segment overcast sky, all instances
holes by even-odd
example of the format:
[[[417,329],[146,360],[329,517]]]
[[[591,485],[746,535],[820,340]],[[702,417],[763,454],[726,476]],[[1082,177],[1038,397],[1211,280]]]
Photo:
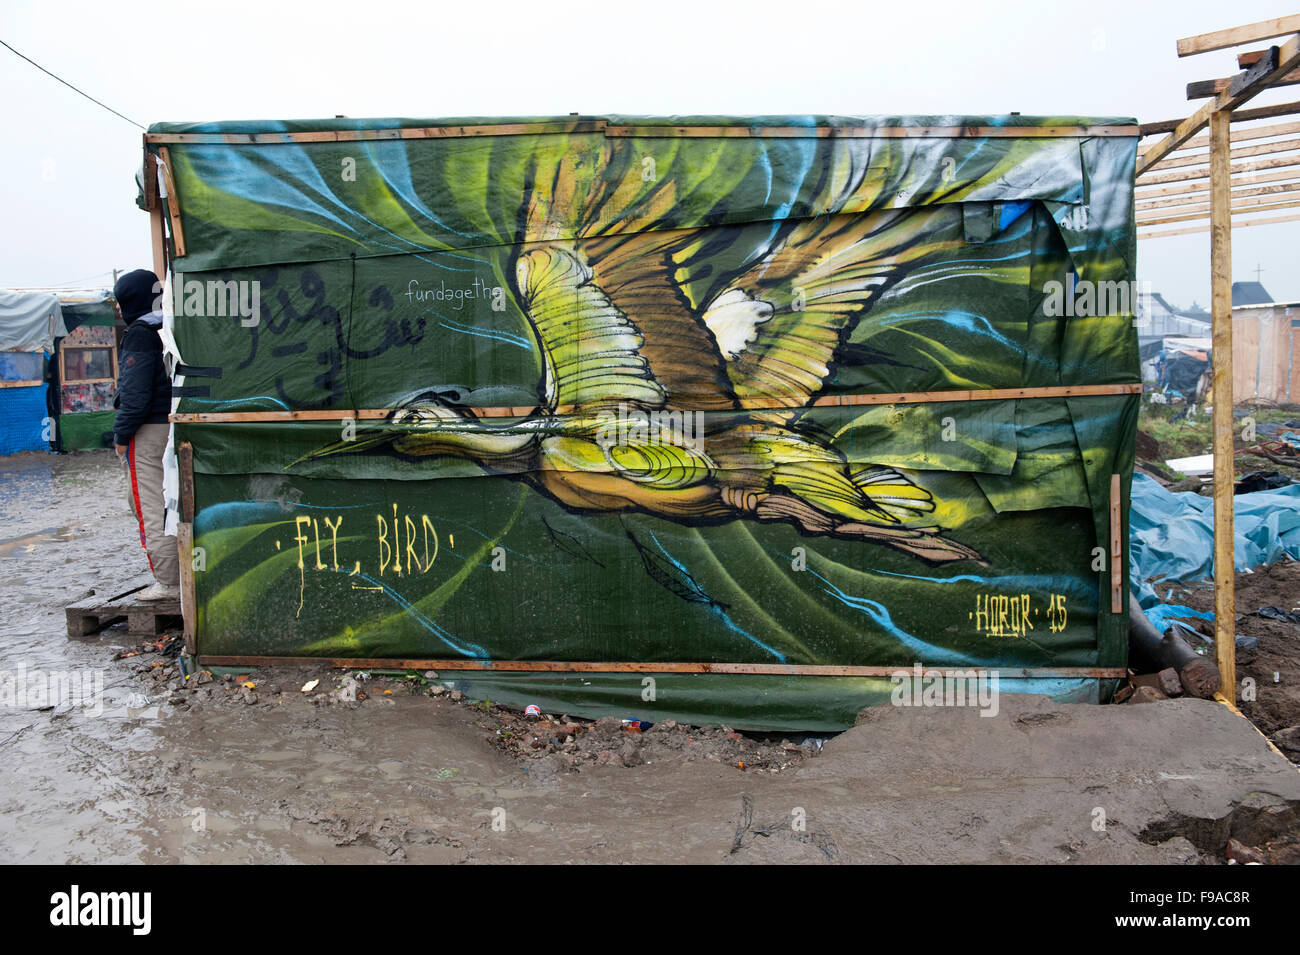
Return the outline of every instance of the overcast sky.
[[[1187,116],[1194,108],[1183,95],[1186,82],[1236,73],[1230,50],[1177,59],[1175,39],[1295,12],[1288,2],[999,2],[747,2],[642,0],[583,3],[476,0],[459,4],[366,2],[274,3],[17,2],[2,0],[0,39],[138,123],[259,118],[406,117],[584,114],[989,114],[1010,112],[1134,117],[1143,122]],[[0,287],[110,283],[109,270],[150,266],[147,216],[135,207],[134,173],[141,160],[140,131],[0,48],[0,110],[4,146],[0,153]],[[1300,301],[1300,222],[1234,230],[1234,278],[1261,280],[1277,300]],[[1203,234],[1140,242],[1138,276],[1176,304],[1209,303],[1209,239]],[[1254,106],[1300,99],[1300,87],[1285,87],[1259,97]]]

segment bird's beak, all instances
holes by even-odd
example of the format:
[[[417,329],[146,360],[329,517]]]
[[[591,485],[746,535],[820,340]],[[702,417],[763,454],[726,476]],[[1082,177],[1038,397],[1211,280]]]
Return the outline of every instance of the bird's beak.
[[[283,470],[288,470],[304,462],[342,453],[354,453],[369,450],[392,442],[396,436],[393,432],[385,430],[362,434],[351,440],[343,440],[312,451],[286,466]]]

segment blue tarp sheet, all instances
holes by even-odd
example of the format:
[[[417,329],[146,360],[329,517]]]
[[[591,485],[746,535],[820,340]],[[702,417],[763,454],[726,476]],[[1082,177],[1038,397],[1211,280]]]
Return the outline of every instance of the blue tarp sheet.
[[[1130,570],[1139,601],[1150,621],[1162,632],[1170,620],[1187,617],[1213,620],[1213,615],[1162,602],[1160,584],[1203,579],[1212,575],[1214,500],[1191,492],[1172,493],[1144,474],[1133,475],[1130,524]],[[1300,560],[1300,484],[1281,489],[1236,495],[1234,504],[1235,568],[1240,571],[1288,557]]]

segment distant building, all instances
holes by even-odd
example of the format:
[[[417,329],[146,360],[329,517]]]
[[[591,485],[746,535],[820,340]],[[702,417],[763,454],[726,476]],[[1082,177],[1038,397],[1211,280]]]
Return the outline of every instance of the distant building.
[[[1139,295],[1135,318],[1142,360],[1146,361],[1162,349],[1164,339],[1169,337],[1198,339],[1210,337],[1210,325],[1209,314],[1195,305],[1190,310],[1180,310],[1169,304],[1159,293],[1144,292]]]
[[[1232,287],[1232,307],[1268,304],[1273,303],[1273,299],[1258,280],[1251,282],[1233,282]]]
[[[1300,404],[1300,302],[1279,303],[1269,302],[1233,307],[1233,390],[1235,403]]]

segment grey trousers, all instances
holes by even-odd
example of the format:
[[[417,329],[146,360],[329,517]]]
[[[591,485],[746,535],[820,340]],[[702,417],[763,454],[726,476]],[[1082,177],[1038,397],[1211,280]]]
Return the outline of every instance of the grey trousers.
[[[179,564],[176,538],[163,536],[165,510],[163,488],[163,457],[169,434],[169,424],[143,424],[129,442],[126,458],[126,467],[128,478],[128,494],[139,523],[140,539],[155,578],[161,585],[179,586]]]

